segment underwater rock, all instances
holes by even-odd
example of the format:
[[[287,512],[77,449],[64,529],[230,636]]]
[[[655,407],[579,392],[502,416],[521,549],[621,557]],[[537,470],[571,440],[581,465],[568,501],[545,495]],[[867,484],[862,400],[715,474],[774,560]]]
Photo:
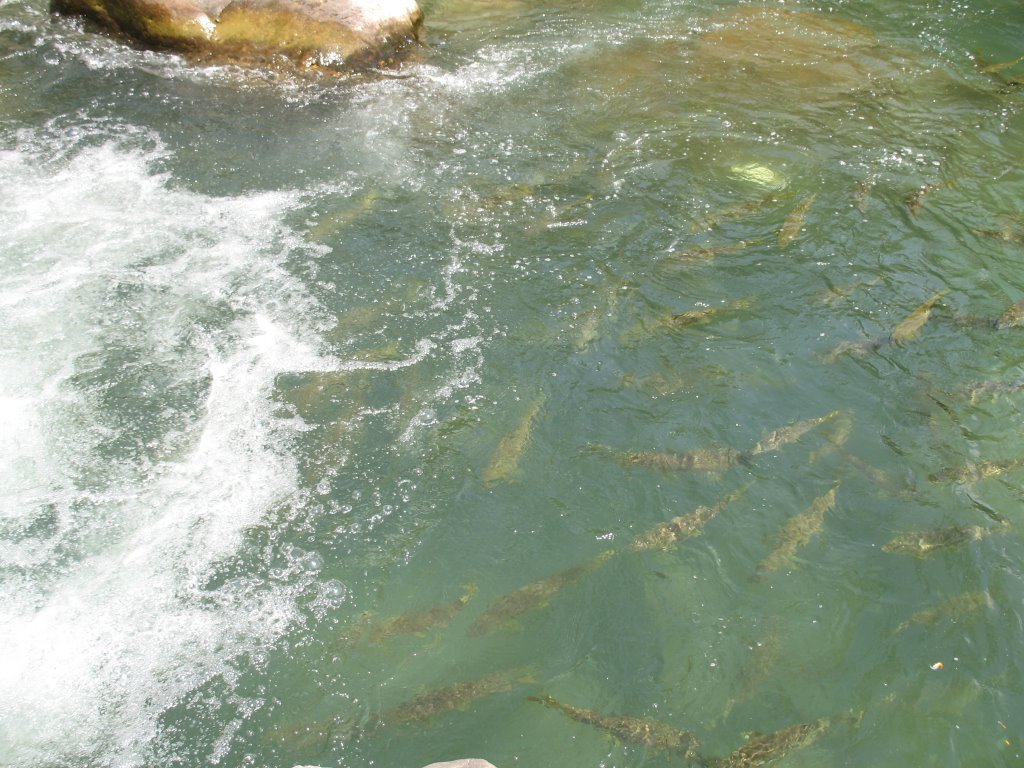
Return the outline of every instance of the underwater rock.
[[[204,59],[250,64],[285,60],[302,68],[345,69],[379,62],[416,37],[424,15],[415,0],[51,0],[51,12],[84,16],[108,30],[152,47],[168,49]]]
[[[711,83],[747,89],[763,101],[781,93],[801,99],[830,97],[836,93],[860,90],[875,80],[896,77],[899,70],[886,60],[892,57],[869,28],[828,14],[793,10],[756,4],[714,18],[698,41],[696,62],[703,76]]]

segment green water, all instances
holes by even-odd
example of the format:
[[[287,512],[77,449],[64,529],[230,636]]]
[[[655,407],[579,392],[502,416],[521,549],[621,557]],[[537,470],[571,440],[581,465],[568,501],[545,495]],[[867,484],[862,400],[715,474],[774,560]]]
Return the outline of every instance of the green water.
[[[170,55],[136,50],[49,14],[38,0],[0,3],[0,618],[0,764],[12,766],[409,766],[473,755],[507,767],[684,765],[680,756],[625,742],[526,698],[544,695],[602,713],[656,719],[697,735],[702,756],[723,758],[751,735],[830,717],[835,727],[778,763],[789,766],[999,766],[1020,764],[1024,725],[1022,500],[1024,329],[993,326],[1024,294],[1024,90],[1006,84],[1024,65],[988,74],[981,67],[1024,55],[1024,8],[1018,2],[933,0],[771,4],[647,1],[424,0],[425,40],[401,70],[335,81],[193,66]],[[663,550],[632,551],[635,537],[746,488],[696,535]],[[920,558],[882,548],[906,531],[978,525],[985,535]],[[793,520],[838,483],[835,503],[778,570],[759,570]],[[715,471],[659,469],[629,455],[680,453],[731,448],[740,459]],[[480,632],[501,597],[536,583],[536,603]],[[755,448],[773,429],[832,414],[828,421],[764,451]],[[434,712],[396,709],[418,697],[470,680]],[[438,607],[430,623],[379,630],[385,620]],[[921,616],[959,595],[977,595],[968,611]]]

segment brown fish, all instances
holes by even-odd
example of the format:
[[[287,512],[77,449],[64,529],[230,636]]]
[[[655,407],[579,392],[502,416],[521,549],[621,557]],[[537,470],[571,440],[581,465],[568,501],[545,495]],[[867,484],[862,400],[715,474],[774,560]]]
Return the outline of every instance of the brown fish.
[[[842,355],[851,355],[857,357],[862,357],[884,346],[885,340],[876,338],[856,341],[844,341],[839,344],[824,357],[824,361],[828,363],[835,363]]]
[[[758,442],[750,452],[751,456],[775,450],[784,445],[794,442],[814,428],[839,416],[843,412],[837,409],[821,417],[804,420],[776,429],[766,435]]]
[[[815,722],[794,724],[769,735],[753,738],[742,747],[721,760],[710,762],[711,768],[756,768],[779,759],[798,749],[808,746],[830,729],[831,725],[829,720],[823,719]]]
[[[550,577],[526,585],[500,598],[478,618],[469,629],[469,636],[478,636],[510,624],[512,620],[524,613],[545,606],[553,595],[566,586],[578,581],[584,576],[600,568],[614,555],[614,551],[608,550],[587,562],[562,571]]]
[[[939,482],[943,481],[968,484],[1000,476],[1008,472],[1024,466],[1024,458],[998,461],[983,461],[975,463],[969,463],[961,467],[944,469],[941,473],[930,476],[931,482]]]
[[[376,645],[383,643],[397,636],[426,633],[432,630],[446,627],[477,592],[477,586],[469,583],[464,594],[449,602],[425,610],[408,613],[374,622],[364,621],[345,636],[349,643],[364,642]]]
[[[1001,395],[1012,395],[1024,392],[1024,383],[1001,381],[984,381],[968,385],[957,391],[957,395],[965,398],[972,404],[976,404],[982,401],[995,398]]]
[[[718,255],[737,253],[761,242],[757,240],[753,240],[715,246],[698,246],[680,251],[672,251],[663,259],[661,263],[688,264],[712,261]]]
[[[485,471],[483,480],[486,487],[510,480],[518,469],[521,458],[529,444],[532,433],[533,425],[545,401],[545,397],[542,393],[534,400],[529,409],[523,416],[515,428],[500,441],[490,464]]]
[[[380,725],[406,724],[425,721],[443,712],[462,708],[479,699],[488,696],[509,691],[515,686],[533,681],[533,673],[528,669],[523,668],[514,670],[497,672],[478,679],[460,682],[420,694],[413,699],[386,712],[381,716]]]
[[[797,551],[811,541],[822,529],[825,513],[834,509],[839,482],[829,492],[815,499],[806,511],[790,518],[782,531],[778,536],[771,552],[758,566],[757,570],[760,575],[783,568],[791,562]]]
[[[736,706],[748,701],[763,684],[767,682],[782,655],[783,645],[777,626],[773,626],[764,638],[750,647],[751,655],[749,660],[744,666],[740,676],[741,687],[738,693],[728,701],[723,712],[719,717],[717,721],[724,721]]]
[[[870,202],[873,188],[877,182],[877,178],[873,176],[858,182],[853,191],[853,201],[855,206],[862,212],[866,211]]]
[[[993,229],[971,230],[976,234],[992,238],[1015,245],[1024,245],[1024,228],[1016,227],[1004,227],[999,229]]]
[[[923,206],[925,198],[937,190],[951,186],[947,183],[943,182],[921,186],[908,196],[905,201],[906,206],[911,216],[916,218]]]
[[[824,431],[825,444],[818,450],[811,453],[809,459],[812,464],[841,451],[850,437],[853,427],[853,420],[849,413],[841,412],[835,419],[832,425]]]
[[[854,467],[867,479],[879,488],[895,493],[905,491],[907,485],[898,478],[881,469],[870,464],[841,446],[838,450],[844,462]]]
[[[934,607],[915,612],[909,619],[898,626],[894,633],[902,632],[915,624],[932,624],[945,619],[956,619],[973,612],[992,602],[987,592],[981,591],[958,595],[948,599]]]
[[[1004,531],[1008,526],[987,527],[972,525],[970,526],[956,526],[915,531],[898,535],[882,548],[886,553],[907,553],[922,559],[937,551],[954,548],[972,540],[979,540],[995,533]]]
[[[979,67],[979,71],[985,74],[996,74],[1024,62],[1024,56],[1008,61],[999,63],[987,64]]]
[[[797,236],[802,231],[806,216],[815,201],[816,194],[811,194],[802,201],[786,218],[778,234],[778,244],[780,248],[784,248],[790,244]]]
[[[909,316],[899,323],[890,336],[890,341],[899,346],[916,338],[930,317],[935,304],[945,296],[949,291],[943,290],[938,292],[915,309]]]
[[[582,723],[594,726],[609,733],[620,741],[630,743],[637,743],[649,748],[682,755],[685,760],[695,759],[698,742],[693,734],[656,720],[618,715],[606,715],[591,709],[579,708],[564,704],[549,696],[538,697],[530,696],[528,700],[541,703],[546,706],[560,711],[572,719]]]
[[[340,231],[357,220],[376,206],[380,197],[379,189],[371,189],[353,204],[323,216],[309,231],[308,238],[316,240],[323,240],[336,235]]]
[[[723,472],[743,460],[744,454],[737,450],[726,448],[710,448],[681,453],[646,451],[617,454],[618,460],[624,464],[641,466],[666,471],[682,471]]]
[[[999,330],[1003,330],[1011,328],[1018,328],[1024,326],[1024,299],[1017,302],[1001,314],[995,323],[995,327]]]
[[[739,202],[707,213],[702,217],[694,222],[690,229],[693,234],[713,229],[723,222],[754,215],[767,205],[779,202],[787,196],[771,193],[755,200]]]
[[[690,514],[673,518],[636,537],[630,547],[631,551],[637,552],[655,549],[668,550],[683,540],[699,535],[703,527],[729,505],[743,495],[750,484],[748,483],[722,499],[712,507],[700,506]]]

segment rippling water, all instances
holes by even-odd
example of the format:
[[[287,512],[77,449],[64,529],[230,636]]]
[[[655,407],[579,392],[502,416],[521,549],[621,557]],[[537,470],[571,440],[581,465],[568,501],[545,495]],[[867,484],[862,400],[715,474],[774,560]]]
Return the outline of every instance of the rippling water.
[[[333,81],[202,66],[98,36],[33,0],[0,2],[0,685],[0,764],[7,766],[409,766],[473,755],[500,765],[626,766],[682,764],[666,751],[620,740],[527,699],[547,695],[575,707],[660,721],[696,734],[704,758],[722,758],[756,734],[829,717],[834,726],[785,765],[1017,765],[1024,736],[1022,505],[1024,331],[1000,316],[1024,297],[1023,65],[996,67],[1023,54],[1024,8],[1010,1],[806,2],[427,0],[425,44],[400,71]],[[963,539],[918,557],[886,545],[905,533],[959,527]],[[737,494],[689,538],[657,526]],[[651,530],[662,549],[632,544]]]

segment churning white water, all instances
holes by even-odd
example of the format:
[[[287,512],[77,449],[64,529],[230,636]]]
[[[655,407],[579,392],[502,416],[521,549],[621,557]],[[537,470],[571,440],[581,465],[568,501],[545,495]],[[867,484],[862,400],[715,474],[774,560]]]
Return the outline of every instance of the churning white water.
[[[56,151],[63,137],[26,136],[21,147],[0,153],[0,227],[6,239],[0,291],[0,419],[0,472],[2,600],[0,604],[0,748],[5,764],[138,764],[164,711],[205,680],[232,674],[231,659],[257,653],[297,618],[288,592],[250,579],[209,586],[214,568],[241,547],[243,532],[289,504],[297,488],[295,465],[285,449],[290,427],[270,414],[270,391],[280,371],[319,369],[327,363],[316,351],[316,307],[281,267],[287,258],[310,248],[281,222],[297,196],[281,193],[219,199],[173,188],[157,169],[162,149],[143,135],[116,139],[107,134],[76,152]],[[143,408],[114,409],[106,400],[112,387]]]

